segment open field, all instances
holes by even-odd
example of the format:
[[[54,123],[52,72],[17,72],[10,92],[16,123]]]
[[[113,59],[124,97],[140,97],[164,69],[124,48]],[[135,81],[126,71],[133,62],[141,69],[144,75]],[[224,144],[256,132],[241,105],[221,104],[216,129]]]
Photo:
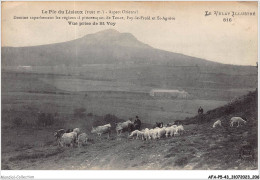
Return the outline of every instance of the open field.
[[[193,124],[197,122],[195,117],[193,122],[184,125],[186,133],[182,136],[158,140],[146,141],[128,139],[126,133],[121,137],[116,137],[114,129],[111,139],[107,140],[105,136],[100,139],[90,133],[91,126],[100,123],[105,123],[104,118],[105,114],[112,114],[123,120],[138,115],[144,124],[143,128],[152,126],[156,121],[169,122],[195,116],[199,105],[203,107],[205,112],[222,106],[226,104],[231,94],[234,98],[240,94],[245,94],[249,89],[229,89],[230,93],[226,100],[218,100],[211,98],[198,98],[186,100],[182,99],[159,99],[151,97],[144,90],[131,92],[106,90],[98,92],[94,91],[71,91],[66,88],[69,84],[67,79],[63,88],[58,87],[56,83],[50,83],[53,77],[57,79],[62,78],[74,79],[76,77],[40,74],[14,73],[2,73],[2,80],[2,163],[2,169],[257,169],[257,103],[251,103],[252,99],[256,99],[256,94],[248,101],[243,102],[239,109],[229,114],[221,114],[217,117],[213,116],[209,121],[201,125]],[[82,131],[87,133],[91,140],[87,146],[80,148],[59,148],[53,136],[54,131],[61,128],[74,128],[79,126]],[[38,111],[57,115],[54,124],[46,127],[37,126]],[[255,156],[253,161],[242,160],[239,156],[239,150],[245,141],[253,147]],[[245,116],[251,121],[246,125],[239,128],[228,128],[228,121],[230,117],[236,115]],[[225,127],[212,130],[212,124],[219,117],[226,122]],[[86,108],[84,117],[77,117],[73,112],[78,108]],[[22,119],[22,125],[18,127],[13,124],[13,120],[18,117]],[[205,93],[208,89],[198,87],[197,92]],[[216,96],[226,91],[220,89]],[[136,90],[141,86],[135,85]],[[87,84],[83,86],[88,88]]]
[[[65,119],[71,118],[71,115],[76,108],[85,108],[87,113],[92,113],[98,115],[113,114],[120,118],[125,119],[136,116],[138,114],[143,122],[150,123],[154,123],[157,121],[170,122],[174,120],[178,120],[193,116],[197,114],[197,108],[202,105],[206,111],[223,105],[228,101],[220,100],[192,99],[160,99],[149,96],[149,90],[146,90],[142,87],[134,86],[135,90],[130,88],[130,91],[124,91],[122,84],[120,81],[116,87],[111,86],[109,91],[109,80],[104,85],[102,81],[94,81],[89,80],[84,84],[85,80],[79,80],[69,77],[65,80],[66,76],[56,77],[40,74],[27,74],[20,73],[16,74],[12,73],[2,74],[2,115],[3,119],[2,124],[5,125],[18,115],[18,117],[25,116],[26,121],[32,124],[35,120],[37,112],[56,113],[60,114]],[[82,88],[86,91],[73,91],[72,88]],[[94,82],[98,82],[101,86],[96,87]],[[73,85],[73,81],[77,83],[77,85]],[[96,89],[100,91],[94,91]]]

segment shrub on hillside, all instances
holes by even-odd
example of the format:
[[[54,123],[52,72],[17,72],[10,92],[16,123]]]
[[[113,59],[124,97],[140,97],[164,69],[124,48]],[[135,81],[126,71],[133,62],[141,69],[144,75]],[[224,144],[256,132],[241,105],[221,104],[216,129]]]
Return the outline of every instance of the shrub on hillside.
[[[48,126],[53,125],[54,121],[54,116],[53,115],[49,113],[50,114],[47,114],[46,118],[45,122],[46,120],[46,125]]]
[[[45,113],[41,113],[38,115],[38,119],[37,124],[39,126],[45,126],[43,127],[47,126],[50,126],[54,124],[54,116],[52,114],[48,113],[47,116]]]
[[[37,125],[40,126],[45,126],[45,121],[46,117],[45,113],[40,113],[38,114],[38,118]]]
[[[86,113],[86,109],[84,108],[77,108],[75,109],[74,110],[74,117],[78,117],[81,118],[85,117]]]

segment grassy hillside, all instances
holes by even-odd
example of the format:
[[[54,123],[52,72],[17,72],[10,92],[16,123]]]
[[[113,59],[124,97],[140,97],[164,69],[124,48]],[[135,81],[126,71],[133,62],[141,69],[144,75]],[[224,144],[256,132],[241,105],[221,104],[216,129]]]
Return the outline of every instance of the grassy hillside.
[[[257,169],[257,92],[255,91],[237,99],[229,104],[207,112],[203,121],[199,126],[197,123],[197,117],[187,118],[184,122],[184,127],[186,131],[184,135],[165,139],[146,141],[128,139],[126,133],[120,137],[116,137],[115,131],[109,140],[105,137],[99,138],[95,135],[91,135],[89,131],[83,128],[89,135],[91,140],[88,145],[81,148],[58,148],[52,134],[56,127],[40,128],[21,127],[19,128],[2,128],[2,137],[9,137],[2,139],[2,169],[176,169],[201,169],[205,170],[210,169],[234,170],[239,169],[243,170],[248,169]],[[240,127],[229,127],[229,119],[233,116],[239,116],[248,118],[248,123]],[[252,147],[254,158],[244,159],[240,159],[239,153],[244,144]],[[217,119],[221,119],[223,123],[223,127],[213,129],[212,125]],[[102,124],[107,123],[104,119],[100,119],[98,123]],[[152,126],[150,124],[145,124],[143,128]]]
[[[218,119],[219,119],[224,122],[226,126],[230,119],[230,117],[238,116],[244,118],[244,117],[248,119],[248,124],[257,127],[257,113],[258,107],[257,90],[253,91],[248,93],[249,94],[244,95],[232,100],[232,101],[225,105],[215,109],[207,111],[203,116],[202,123],[212,122]],[[199,119],[198,115],[190,118],[186,118],[183,122],[185,124],[191,124],[198,123],[198,119]]]

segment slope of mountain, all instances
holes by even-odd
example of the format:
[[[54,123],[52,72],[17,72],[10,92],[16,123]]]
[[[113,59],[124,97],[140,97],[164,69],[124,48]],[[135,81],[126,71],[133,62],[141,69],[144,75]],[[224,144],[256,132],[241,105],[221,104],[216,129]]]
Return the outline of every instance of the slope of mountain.
[[[182,88],[189,93],[201,98],[210,98],[217,99],[221,97],[225,99],[229,99],[242,94],[249,89],[251,90],[257,87],[257,68],[250,66],[239,66],[222,64],[176,53],[156,49],[139,41],[131,33],[121,33],[115,30],[110,29],[96,33],[87,35],[81,38],[67,42],[29,47],[2,47],[2,70],[29,72],[24,69],[17,68],[17,66],[33,66],[31,73],[55,74],[59,74],[76,76],[80,75],[80,78],[95,79],[106,79],[116,82],[125,82],[132,83],[139,86],[147,86],[153,88],[160,88],[171,89]],[[241,92],[234,93],[234,89],[242,89]],[[232,91],[219,91],[220,89],[230,90]]]
[[[230,129],[229,125],[231,116],[232,117],[241,117],[247,120],[246,128],[245,126],[244,129],[240,129],[242,135],[243,131],[244,130],[248,131],[251,136],[253,133],[253,139],[251,143],[255,146],[257,145],[257,132],[258,122],[257,118],[258,110],[258,92],[256,89],[255,91],[251,91],[247,94],[239,97],[235,99],[229,103],[225,105],[212,110],[210,110],[203,115],[202,120],[198,115],[190,118],[186,118],[183,122],[185,124],[198,124],[201,119],[200,123],[208,123],[213,124],[216,120],[220,120],[222,121],[222,125],[227,132],[228,133]]]
[[[86,64],[103,64],[126,63],[149,63],[162,64],[166,63],[174,65],[216,65],[219,63],[216,63],[180,54],[165,51],[153,48],[150,46],[139,41],[130,33],[121,33],[115,30],[108,29],[94,34],[90,34],[78,39],[66,42],[46,45],[27,47],[2,47],[2,66],[16,66],[20,65],[25,66],[50,66],[63,64],[76,66]]]
[[[87,145],[79,148],[59,148],[54,138],[52,133],[61,126],[32,129],[31,127],[26,127],[15,129],[19,136],[14,132],[14,128],[2,128],[2,134],[10,139],[4,138],[2,141],[2,159],[1,168],[7,170],[56,170],[64,169],[69,170],[95,170],[99,169],[108,170],[179,170],[256,170],[258,162],[258,148],[257,129],[258,125],[257,114],[257,91],[248,94],[240,98],[232,103],[210,111],[205,116],[211,120],[200,125],[184,124],[185,132],[183,135],[152,140],[143,141],[129,138],[127,131],[120,136],[117,136],[114,127],[110,139],[105,136],[99,137],[90,133],[91,125],[88,125],[86,131],[89,135],[89,140]],[[228,120],[233,116],[245,116],[249,120],[246,124],[239,127],[230,127]],[[216,121],[215,117],[222,120],[223,126],[213,129],[212,124]],[[154,124],[142,124],[142,128],[151,128]],[[107,120],[100,120],[101,125],[110,122],[108,117]],[[86,118],[80,120],[86,125]],[[242,151],[247,146],[247,154]],[[193,117],[194,123],[198,117]],[[240,155],[253,155],[243,157]],[[11,141],[14,145],[10,147]],[[75,122],[71,123],[75,125]]]

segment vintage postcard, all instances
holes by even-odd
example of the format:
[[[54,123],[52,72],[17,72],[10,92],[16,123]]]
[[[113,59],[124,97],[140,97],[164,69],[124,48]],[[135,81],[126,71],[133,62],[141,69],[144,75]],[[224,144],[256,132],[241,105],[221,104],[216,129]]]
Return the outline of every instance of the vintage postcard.
[[[2,178],[9,178],[13,170],[171,170],[166,173],[178,173],[185,169],[192,173],[196,170],[237,170],[235,174],[220,172],[199,177],[210,179],[227,178],[259,179],[258,166],[258,1],[210,2],[161,2],[115,2],[88,2],[66,1],[62,2],[48,1],[38,2],[7,1],[1,3],[1,160]],[[19,178],[42,178],[52,174],[43,173],[41,177],[18,173]],[[182,177],[192,178],[190,173],[185,173]]]

